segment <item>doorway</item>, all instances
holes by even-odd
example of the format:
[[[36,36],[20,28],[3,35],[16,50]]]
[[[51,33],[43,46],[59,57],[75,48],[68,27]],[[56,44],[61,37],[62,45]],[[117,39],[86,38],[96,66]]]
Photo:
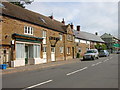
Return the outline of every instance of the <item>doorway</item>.
[[[44,46],[43,47],[43,63],[46,63],[47,61],[47,55],[46,51],[47,49],[46,48],[48,47]]]
[[[28,64],[28,53],[29,55],[28,51],[29,53],[28,45],[25,45],[25,64]]]
[[[72,47],[73,58],[74,60],[74,47]]]
[[[55,47],[51,47],[51,61],[55,61]]]

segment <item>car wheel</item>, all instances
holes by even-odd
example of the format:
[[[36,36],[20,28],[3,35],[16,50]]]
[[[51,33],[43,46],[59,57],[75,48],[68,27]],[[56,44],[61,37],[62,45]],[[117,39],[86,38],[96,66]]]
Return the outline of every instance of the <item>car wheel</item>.
[[[84,56],[83,58],[83,62],[85,60]]]
[[[99,59],[99,57],[96,58]]]
[[[95,60],[95,56],[94,57],[93,55],[92,60]]]

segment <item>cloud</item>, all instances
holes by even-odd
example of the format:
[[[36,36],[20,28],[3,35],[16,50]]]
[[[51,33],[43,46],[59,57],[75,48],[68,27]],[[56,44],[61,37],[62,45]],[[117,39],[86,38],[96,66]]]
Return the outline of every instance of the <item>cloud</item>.
[[[109,33],[113,34],[113,35],[117,36],[118,26],[118,11],[117,2],[34,2],[30,5],[27,5],[26,8],[47,16],[51,15],[53,13],[55,19],[59,20],[60,21],[63,19],[61,18],[65,18],[66,23],[71,23],[72,21],[74,25],[80,25],[82,31],[86,31],[92,33],[98,32],[99,34],[100,35],[101,35],[106,32]]]

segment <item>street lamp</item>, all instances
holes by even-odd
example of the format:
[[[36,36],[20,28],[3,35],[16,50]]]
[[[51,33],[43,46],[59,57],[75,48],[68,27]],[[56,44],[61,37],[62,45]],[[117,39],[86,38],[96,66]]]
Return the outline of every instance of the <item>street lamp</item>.
[[[51,47],[55,47],[56,43],[61,39],[58,37],[54,37],[50,36],[49,38],[50,44],[51,42]]]

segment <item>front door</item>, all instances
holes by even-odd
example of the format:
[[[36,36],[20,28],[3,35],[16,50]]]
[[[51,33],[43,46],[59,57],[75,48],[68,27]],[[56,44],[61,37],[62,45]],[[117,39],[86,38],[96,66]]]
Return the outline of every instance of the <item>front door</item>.
[[[47,57],[46,50],[46,46],[43,46],[43,63],[46,63],[47,61]]]
[[[73,58],[74,60],[74,47],[72,47]]]
[[[55,61],[55,47],[51,47],[51,61]]]
[[[28,64],[28,46],[25,46],[25,64]]]

